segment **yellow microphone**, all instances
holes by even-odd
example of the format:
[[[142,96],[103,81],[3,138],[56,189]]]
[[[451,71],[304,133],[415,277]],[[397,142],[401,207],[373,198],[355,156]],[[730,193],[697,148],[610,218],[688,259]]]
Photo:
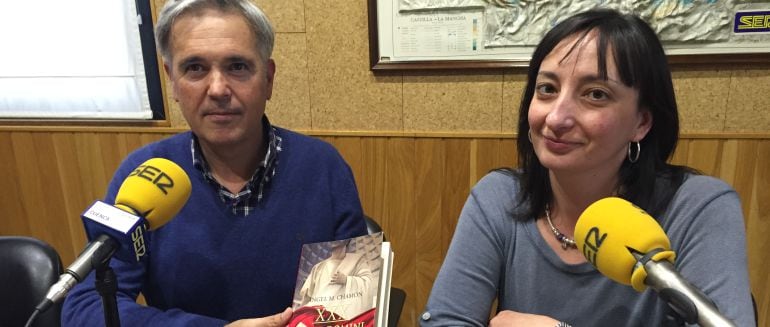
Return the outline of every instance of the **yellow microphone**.
[[[602,274],[619,283],[631,286],[640,293],[648,287],[653,289],[687,322],[691,324],[697,323],[703,326],[736,326],[719,312],[712,300],[682,277],[673,266],[676,256],[664,231],[657,221],[643,210],[626,200],[615,197],[609,197],[594,202],[580,216],[575,227],[575,239],[578,249],[582,251],[587,260],[597,268]]]
[[[83,251],[61,276],[58,282],[51,286],[44,300],[37,306],[36,311],[43,312],[54,303],[63,300],[67,293],[93,270],[108,264],[113,256],[127,262],[136,262],[144,260],[147,250],[144,235],[148,229],[156,229],[171,220],[187,202],[191,192],[191,183],[185,171],[172,161],[162,158],[151,158],[134,169],[124,181],[118,191],[114,206],[100,201],[95,201],[81,216],[89,243]]]
[[[130,173],[121,185],[115,199],[115,207],[131,212],[145,218],[149,229],[155,229],[165,224],[178,213],[187,201],[191,192],[191,183],[185,171],[175,163],[165,158],[151,158],[140,165]]]
[[[146,254],[145,235],[147,230],[156,229],[165,224],[178,213],[187,201],[191,192],[191,183],[184,170],[175,163],[167,159],[161,158],[151,158],[140,165],[132,171],[122,183],[115,198],[115,204],[111,205],[98,200],[82,214],[82,219],[89,242],[104,240],[104,236],[108,236],[111,241],[117,243],[114,254],[110,255],[125,261],[141,261]]]
[[[670,242],[660,225],[642,209],[623,199],[615,197],[608,197],[595,202],[584,211],[579,218],[575,228],[575,239],[577,246],[588,260],[604,275],[615,281],[626,285],[630,285],[636,290],[640,292],[647,287],[643,282],[646,275],[644,269],[635,269],[637,261],[633,253],[645,254],[656,250],[654,261],[667,260],[674,264],[675,253],[670,250]]]

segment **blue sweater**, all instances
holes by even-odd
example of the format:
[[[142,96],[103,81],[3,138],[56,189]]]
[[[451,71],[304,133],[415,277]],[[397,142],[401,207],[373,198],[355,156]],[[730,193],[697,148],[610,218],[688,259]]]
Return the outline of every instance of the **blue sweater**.
[[[164,157],[180,165],[190,177],[193,191],[189,200],[177,216],[165,225],[148,234],[149,258],[145,264],[129,263],[114,259],[110,263],[119,279],[118,300],[122,326],[221,326],[233,320],[266,316],[280,312],[291,305],[302,244],[358,236],[366,233],[365,223],[351,170],[333,147],[324,142],[277,127],[277,133],[283,139],[274,177],[266,187],[263,198],[255,211],[246,216],[235,216],[218,197],[214,186],[204,180],[201,172],[193,167],[190,149],[192,133],[185,132],[146,146],[129,155],[120,166],[111,181],[105,201],[112,204],[121,183],[135,167],[152,157]],[[101,298],[95,290],[93,273],[71,291],[64,304],[62,320],[64,326],[104,326]],[[134,303],[140,291],[145,297],[148,307]]]

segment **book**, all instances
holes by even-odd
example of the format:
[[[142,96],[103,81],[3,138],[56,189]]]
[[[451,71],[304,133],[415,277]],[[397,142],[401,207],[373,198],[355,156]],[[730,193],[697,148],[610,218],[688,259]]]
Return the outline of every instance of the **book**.
[[[294,312],[288,326],[295,327],[361,327],[388,326],[388,305],[392,272],[393,253],[389,242],[385,242],[382,232],[348,239],[306,244],[302,246],[293,302]]]

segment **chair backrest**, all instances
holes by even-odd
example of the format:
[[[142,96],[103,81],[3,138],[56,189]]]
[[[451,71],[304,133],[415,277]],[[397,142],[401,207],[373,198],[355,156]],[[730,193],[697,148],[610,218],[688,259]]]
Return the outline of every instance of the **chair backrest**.
[[[394,287],[391,287],[391,291],[389,304],[388,321],[388,327],[396,327],[405,302],[406,292],[402,289]],[[366,215],[364,216],[368,233],[371,234],[383,231],[379,224],[372,218]],[[382,239],[385,239],[384,235]]]
[[[397,327],[400,316],[405,302],[406,294],[404,290],[399,288],[391,287],[391,291],[389,304],[388,321],[388,327]]]
[[[36,307],[45,297],[48,290],[58,279],[63,270],[59,255],[51,246],[39,240],[33,238],[20,236],[0,236],[0,321],[2,326],[24,326]],[[32,326],[60,326],[61,303],[53,305],[46,311],[38,316]]]
[[[758,315],[756,303],[755,299],[752,292],[751,296],[753,308],[754,315],[755,321],[755,325],[758,327],[759,325]]]
[[[374,219],[370,217],[365,215],[364,217],[366,224],[368,234],[373,234],[378,232],[382,232],[382,228],[380,226]]]

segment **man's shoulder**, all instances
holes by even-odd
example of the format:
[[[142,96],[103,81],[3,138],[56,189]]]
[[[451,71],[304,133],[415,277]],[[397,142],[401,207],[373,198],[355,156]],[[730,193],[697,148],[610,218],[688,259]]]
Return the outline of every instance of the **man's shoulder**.
[[[336,148],[329,143],[321,139],[280,127],[274,126],[277,132],[277,136],[281,138],[281,143],[282,151],[287,151],[294,154],[302,154],[303,156],[307,156],[317,159],[335,159],[340,158],[340,155]]]
[[[318,138],[303,134],[299,132],[284,128],[273,125],[276,130],[277,134],[283,141],[287,141],[298,144],[301,146],[316,147],[332,147],[329,143]]]
[[[187,131],[181,133],[175,134],[165,138],[147,144],[132,152],[131,155],[139,155],[162,156],[165,154],[184,153],[190,153],[191,131]]]

